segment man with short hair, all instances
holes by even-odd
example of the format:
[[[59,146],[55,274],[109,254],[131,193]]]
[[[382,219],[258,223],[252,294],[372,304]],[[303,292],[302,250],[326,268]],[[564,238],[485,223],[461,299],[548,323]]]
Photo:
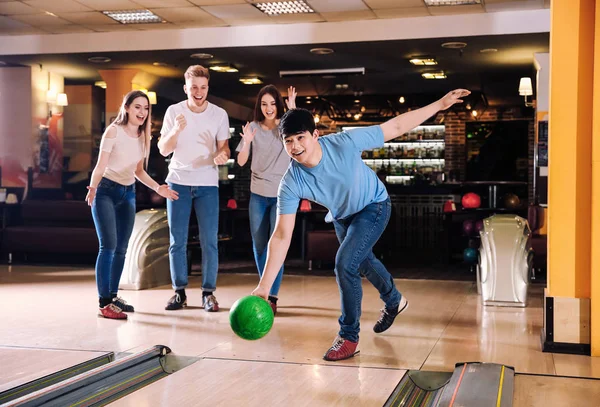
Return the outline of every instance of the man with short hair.
[[[207,101],[210,75],[208,69],[198,65],[188,67],[184,75],[185,83],[183,89],[187,96],[186,100],[170,106],[166,111],[158,147],[163,156],[172,155],[166,180],[170,188],[179,194],[179,201],[167,201],[167,212],[170,231],[170,243],[169,254],[171,278],[175,294],[168,302],[165,310],[176,310],[187,306],[187,297],[184,289],[188,285],[187,248],[189,221],[193,205],[196,214],[202,253],[202,305],[206,312],[216,312],[219,308],[215,295],[218,268],[218,227],[219,211],[218,166],[226,163],[230,156],[228,141],[230,137],[228,116],[225,110]]]
[[[468,90],[456,89],[430,105],[398,116],[382,124],[320,137],[311,113],[303,109],[291,109],[281,118],[279,128],[287,153],[293,159],[279,186],[278,197],[278,216],[275,229],[269,242],[266,265],[261,279],[253,294],[266,299],[270,289],[285,259],[291,240],[299,201],[306,199],[320,204],[329,210],[325,221],[333,222],[340,245],[336,257],[335,272],[341,298],[340,330],[333,344],[325,354],[324,359],[332,362],[355,356],[359,338],[362,295],[361,273],[378,290],[385,305],[373,329],[377,333],[383,332],[391,326],[397,315],[408,308],[408,302],[396,288],[392,277],[383,264],[374,256],[372,249],[384,231],[389,220],[391,209],[391,202],[386,189],[373,170],[366,166],[361,158],[362,151],[382,147],[384,143],[401,136],[440,111],[462,102],[461,98],[470,94]]]

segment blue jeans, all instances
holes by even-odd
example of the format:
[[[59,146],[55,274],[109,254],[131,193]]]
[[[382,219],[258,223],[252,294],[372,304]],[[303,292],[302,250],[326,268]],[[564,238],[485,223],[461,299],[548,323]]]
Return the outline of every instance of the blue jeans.
[[[275,227],[277,206],[277,198],[265,197],[257,194],[251,193],[249,204],[249,213],[250,229],[253,241],[253,251],[259,275],[262,277],[266,262],[268,243]],[[282,266],[270,290],[270,295],[277,297],[281,283],[284,267]]]
[[[179,193],[179,199],[174,201],[167,200],[167,211],[170,233],[170,239],[169,256],[172,285],[175,290],[184,289],[188,284],[187,252],[188,234],[191,211],[193,205],[198,224],[200,245],[202,252],[202,290],[212,292],[216,290],[218,267],[218,236],[219,214],[219,196],[218,187],[210,186],[186,186],[168,182],[169,187]]]
[[[118,292],[118,288],[123,269],[126,254],[135,219],[136,206],[135,199],[135,183],[128,186],[119,184],[106,178],[102,178],[97,188],[96,195],[92,205],[92,215],[99,241],[99,252],[96,263],[96,279],[99,297],[109,299]]]
[[[362,294],[361,273],[379,291],[380,297],[387,307],[397,307],[401,299],[401,293],[396,288],[392,277],[383,264],[374,256],[372,249],[386,228],[391,212],[391,203],[388,197],[386,201],[370,204],[359,212],[344,219],[334,221],[334,226],[340,245],[335,261],[335,273],[341,297],[341,315],[339,319],[340,328],[339,336],[356,343],[359,338]]]

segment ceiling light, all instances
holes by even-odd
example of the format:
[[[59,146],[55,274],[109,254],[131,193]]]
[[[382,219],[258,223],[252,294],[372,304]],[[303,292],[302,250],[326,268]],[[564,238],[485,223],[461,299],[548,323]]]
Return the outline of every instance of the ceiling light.
[[[335,85],[336,89],[346,89],[348,88],[348,84],[337,84]]]
[[[476,110],[473,110],[471,113],[473,117],[477,117],[478,113]]]
[[[98,63],[106,63],[111,61],[111,58],[105,57],[91,57],[87,59],[89,62]]]
[[[46,11],[45,14],[49,16],[55,17],[59,17],[57,15],[51,12]]]
[[[320,119],[320,116],[317,114],[314,115],[314,120],[315,124],[319,123]]]
[[[399,103],[403,104],[404,102],[405,104],[405,99],[402,95],[399,99]]]
[[[153,62],[153,66],[164,67],[168,66],[169,65],[163,62]]]
[[[481,4],[481,0],[424,0],[425,4],[428,6],[451,6],[468,5],[472,5]]]
[[[283,1],[271,2],[253,3],[252,5],[258,9],[262,12],[268,15],[292,14],[311,13],[316,12],[303,0],[297,0],[293,1]]]
[[[467,45],[467,43],[463,42],[447,42],[440,45],[444,48],[455,49],[461,49],[466,47]]]
[[[348,74],[365,75],[365,67],[360,68],[352,68],[332,69],[306,70],[280,71],[280,77],[301,76],[321,76],[329,74]]]
[[[190,57],[196,59],[212,59],[214,56],[212,54],[206,53],[193,53],[195,54],[191,54]]]
[[[105,81],[96,81],[93,85],[101,88],[106,89],[107,85]]]
[[[317,55],[327,55],[335,52],[334,51],[334,50],[330,48],[313,48],[309,50],[311,51],[310,52]]]
[[[359,104],[360,103],[360,99],[355,99],[354,102],[355,104]]]
[[[246,85],[253,85],[262,84],[263,82],[260,78],[256,77],[250,77],[248,78],[240,78],[239,81]]]
[[[102,13],[116,21],[117,21],[123,24],[129,24],[152,23],[163,23],[163,19],[155,14],[148,10],[122,10],[118,11],[102,11]]]
[[[422,77],[426,79],[446,79],[447,77],[443,71],[438,71],[440,72],[427,72],[422,74]]]
[[[480,50],[480,53],[493,53],[498,52],[498,49],[492,48],[488,48]]]
[[[208,69],[218,72],[226,72],[230,73],[234,72],[238,72],[238,69],[236,68],[232,65],[215,65],[217,66],[212,66]]]
[[[411,60],[410,58],[410,63],[414,65],[437,65],[437,61],[433,58],[412,58]]]
[[[358,120],[363,116],[359,113],[358,113],[354,115],[354,119],[357,120]]]

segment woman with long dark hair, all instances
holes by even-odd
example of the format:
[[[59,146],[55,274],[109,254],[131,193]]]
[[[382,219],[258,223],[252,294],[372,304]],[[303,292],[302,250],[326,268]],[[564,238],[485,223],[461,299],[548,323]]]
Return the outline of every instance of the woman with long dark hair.
[[[249,216],[251,233],[253,241],[253,251],[259,275],[262,276],[266,261],[267,245],[275,226],[277,202],[277,193],[280,181],[288,167],[290,162],[290,158],[285,151],[278,130],[279,120],[284,113],[284,105],[282,96],[276,87],[268,84],[259,91],[255,105],[253,122],[245,125],[243,129],[242,140],[237,149],[238,153],[237,162],[241,167],[247,163],[250,153],[252,154],[251,171],[251,195],[249,205]],[[278,293],[283,273],[283,265],[272,287],[268,299],[275,314],[277,309]],[[286,102],[289,109],[295,108],[296,91],[294,87],[290,87],[288,91],[288,98]]]
[[[160,185],[149,176],[144,168],[149,155],[151,135],[150,103],[146,94],[136,90],[125,95],[117,118],[107,128],[102,138],[98,160],[92,174],[86,201],[92,208],[92,214],[98,237],[100,247],[95,269],[99,300],[99,314],[105,318],[116,319],[127,319],[125,312],[133,312],[134,308],[117,295],[119,283],[123,269],[127,248],[135,220],[135,178],[165,198],[173,200],[178,198],[177,194],[166,185]]]

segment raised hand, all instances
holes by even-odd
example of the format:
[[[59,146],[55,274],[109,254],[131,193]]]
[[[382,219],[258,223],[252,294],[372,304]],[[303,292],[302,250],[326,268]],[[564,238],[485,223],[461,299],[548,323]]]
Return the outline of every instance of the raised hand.
[[[87,186],[88,191],[86,196],[85,200],[89,206],[92,206],[96,193],[96,188],[89,186]]]
[[[221,165],[225,164],[228,160],[228,156],[226,152],[225,151],[221,151],[217,156],[215,156],[214,160],[213,160],[216,165]]]
[[[177,200],[178,198],[178,192],[175,191],[169,188],[168,184],[164,184],[159,186],[156,190],[156,191],[159,195],[172,201]]]
[[[175,126],[177,130],[177,132],[180,132],[186,128],[187,123],[184,115],[180,113],[180,114],[177,115],[175,119]]]
[[[288,97],[285,101],[288,108],[288,109],[292,109],[296,108],[296,102],[295,102],[297,94],[295,88],[296,87],[290,86],[288,89]]]
[[[244,141],[246,145],[250,144],[253,140],[256,134],[257,130],[257,127],[253,130],[252,130],[249,122],[247,122],[245,126],[243,128],[243,133],[240,133],[240,134]]]
[[[468,96],[471,92],[465,89],[455,89],[447,94],[439,100],[440,106],[440,110],[445,110],[457,103],[463,103],[463,100],[461,98]]]

